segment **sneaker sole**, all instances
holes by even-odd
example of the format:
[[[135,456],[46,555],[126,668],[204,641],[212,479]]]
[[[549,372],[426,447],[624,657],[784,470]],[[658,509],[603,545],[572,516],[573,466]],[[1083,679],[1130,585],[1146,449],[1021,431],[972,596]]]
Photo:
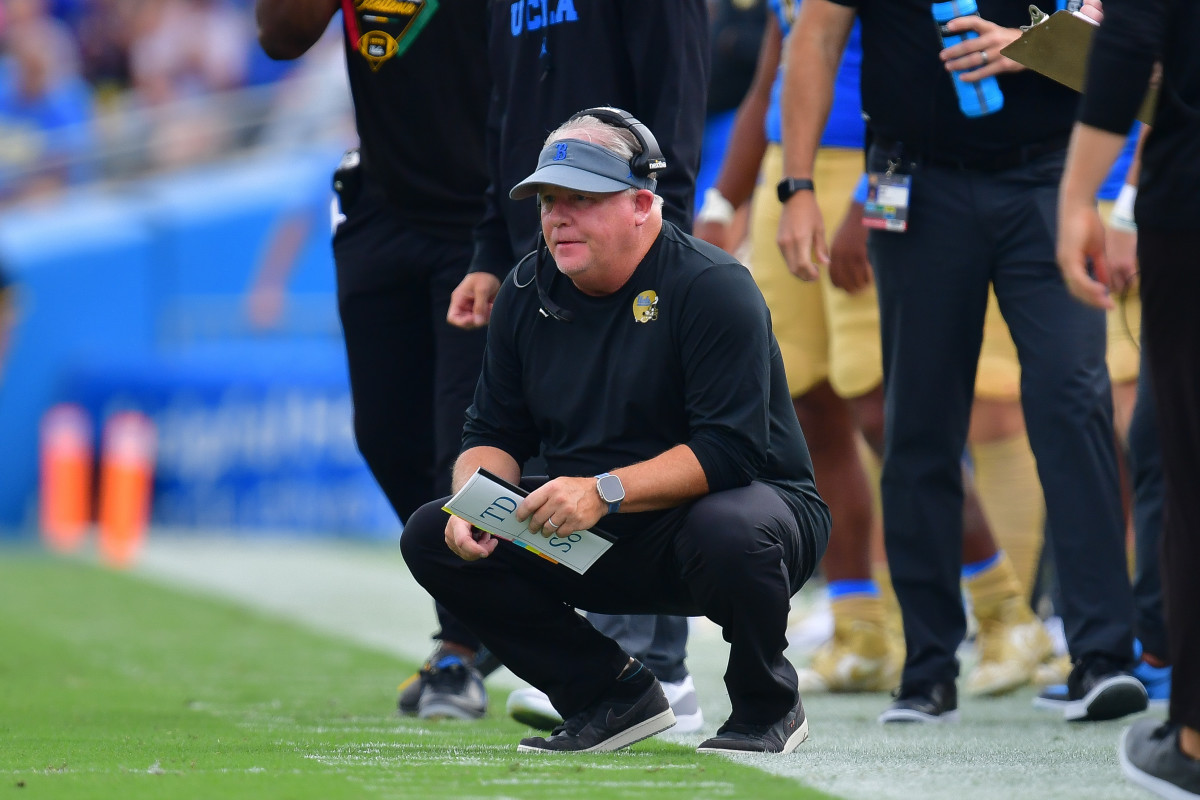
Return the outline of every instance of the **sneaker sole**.
[[[958,709],[944,712],[939,715],[927,714],[910,709],[887,709],[878,718],[878,722],[882,724],[895,723],[923,723],[927,724],[956,723],[960,720]]]
[[[480,709],[466,709],[447,701],[423,702],[417,714],[419,719],[433,720],[444,719],[454,719],[471,721],[483,718],[486,714],[486,708]]]
[[[1032,702],[1033,708],[1046,711],[1050,711],[1063,712],[1066,707],[1070,705],[1072,701],[1066,700],[1060,700],[1036,696]]]
[[[676,724],[674,713],[669,708],[656,715],[615,734],[611,737],[589,748],[578,750],[563,750],[547,749],[521,744],[517,745],[517,752],[554,754],[608,752],[626,747],[667,730]]]
[[[1148,700],[1144,688],[1138,680],[1130,676],[1123,676],[1111,680],[1095,688],[1080,701],[1070,703],[1063,707],[1064,718],[1070,721],[1102,721],[1115,719],[1146,710],[1148,706]]]
[[[1149,774],[1145,772],[1131,762],[1126,755],[1126,737],[1130,734],[1127,727],[1122,733],[1117,749],[1121,771],[1130,782],[1159,797],[1169,800],[1194,800],[1196,795],[1181,788],[1172,783]]]
[[[1148,702],[1145,690],[1140,681],[1131,676],[1117,676],[1101,683],[1080,700],[1069,702],[1063,705],[1064,718],[1069,721],[1100,721],[1116,719],[1134,713],[1146,710]]]
[[[809,726],[806,718],[797,729],[783,745],[783,749],[779,751],[779,755],[790,753],[797,749],[799,745],[806,741],[809,735]],[[731,748],[709,747],[697,747],[696,752],[714,754],[764,754],[763,751],[745,750]],[[774,755],[777,753],[764,753]]]

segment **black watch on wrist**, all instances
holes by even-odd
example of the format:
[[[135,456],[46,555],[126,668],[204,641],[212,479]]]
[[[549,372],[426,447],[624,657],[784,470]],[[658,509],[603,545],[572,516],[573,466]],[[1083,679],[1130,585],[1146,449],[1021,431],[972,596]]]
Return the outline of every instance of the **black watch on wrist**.
[[[786,177],[777,184],[777,195],[780,202],[785,203],[795,194],[802,191],[815,191],[815,187],[813,181],[807,178],[798,178]]]

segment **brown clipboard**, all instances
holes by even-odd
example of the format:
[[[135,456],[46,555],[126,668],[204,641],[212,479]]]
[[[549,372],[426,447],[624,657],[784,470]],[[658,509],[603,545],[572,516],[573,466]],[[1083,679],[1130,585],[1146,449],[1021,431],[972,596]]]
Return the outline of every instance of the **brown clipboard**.
[[[1083,90],[1091,45],[1097,25],[1090,21],[1063,9],[1054,13],[1047,19],[1030,27],[1017,39],[1001,50],[1001,54],[1040,74],[1077,91]],[[1152,123],[1157,97],[1157,87],[1150,87],[1137,114],[1139,120],[1148,124]]]

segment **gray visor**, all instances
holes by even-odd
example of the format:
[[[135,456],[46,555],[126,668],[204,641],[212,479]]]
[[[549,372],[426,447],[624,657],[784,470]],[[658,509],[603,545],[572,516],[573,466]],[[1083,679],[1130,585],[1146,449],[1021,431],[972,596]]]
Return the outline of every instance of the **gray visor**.
[[[539,156],[537,170],[510,190],[510,199],[522,199],[537,194],[544,184],[587,193],[613,193],[631,188],[655,190],[656,180],[633,175],[628,162],[613,152],[589,142],[575,139],[563,139],[544,146]]]

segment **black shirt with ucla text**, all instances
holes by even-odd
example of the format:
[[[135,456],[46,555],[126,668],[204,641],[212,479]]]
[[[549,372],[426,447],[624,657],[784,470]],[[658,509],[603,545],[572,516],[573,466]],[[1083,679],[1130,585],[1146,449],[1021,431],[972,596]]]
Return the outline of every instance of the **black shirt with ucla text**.
[[[929,0],[831,0],[840,5],[855,7],[861,22],[862,43],[861,92],[864,112],[869,116],[872,133],[880,139],[904,143],[912,152],[971,162],[1061,138],[1064,149],[1079,100],[1078,93],[1029,70],[999,75],[997,79],[1005,100],[1001,111],[971,119],[960,110],[951,75],[938,57],[942,47]],[[1010,29],[1030,24],[1028,0],[977,0],[980,17]]]
[[[487,271],[502,278],[520,258],[533,249],[540,223],[534,199],[509,200],[508,191],[534,170],[546,136],[576,112],[592,106],[619,106],[651,129],[669,164],[659,178],[657,193],[664,197],[664,217],[689,231],[704,128],[710,60],[706,0],[489,0],[489,57],[495,82],[495,99],[489,119],[490,179],[485,216],[475,234],[476,248],[470,271]]]
[[[354,0],[355,13],[343,19],[347,68],[367,178],[379,184],[406,223],[429,234],[451,238],[468,237],[484,210],[483,195],[487,184],[484,139],[491,84],[483,54],[486,42],[485,0]]]
[[[689,445],[704,470],[710,491],[717,492],[759,481],[772,486],[801,520],[824,506],[817,493],[808,449],[795,414],[768,309],[748,270],[723,251],[664,223],[662,232],[622,289],[601,298],[581,293],[546,256],[537,276],[553,301],[571,314],[570,322],[542,314],[532,256],[506,277],[494,304],[482,374],[465,425],[463,448],[488,445],[505,451],[521,463],[541,449],[551,476],[591,476],[652,458],[680,444]],[[609,515],[602,526],[616,536],[649,523],[664,511]]]

